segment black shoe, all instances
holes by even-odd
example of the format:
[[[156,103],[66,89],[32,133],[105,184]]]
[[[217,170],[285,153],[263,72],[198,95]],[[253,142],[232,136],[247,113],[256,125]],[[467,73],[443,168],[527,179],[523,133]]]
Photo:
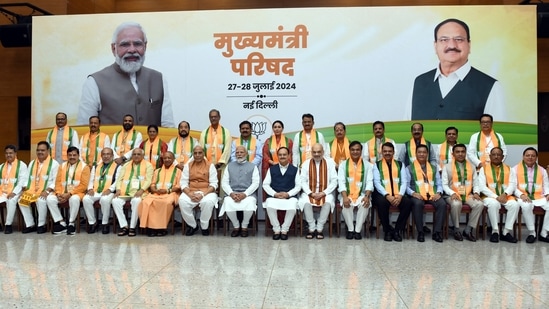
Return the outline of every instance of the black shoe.
[[[471,230],[471,233],[468,233],[464,231],[463,233],[463,237],[468,240],[474,242],[476,242],[476,238]]]
[[[281,234],[279,233],[277,234],[273,234],[273,235],[272,239],[275,240],[280,240],[281,238]]]
[[[532,235],[529,235],[526,239],[526,243],[534,243],[536,239],[536,237]]]
[[[13,232],[12,225],[6,225],[4,230],[4,234],[12,234]]]
[[[427,234],[431,233],[431,231],[427,226],[423,226],[423,231],[426,235]]]
[[[280,239],[283,240],[288,240],[288,234],[280,234]]]
[[[187,236],[191,236],[195,234],[198,231],[199,227],[197,223],[197,226],[193,228],[194,227],[189,226],[187,227],[185,235]]]
[[[357,232],[355,232],[354,235],[354,239],[357,240],[361,240],[362,238],[362,237],[361,233]]]
[[[209,236],[210,234],[209,228],[204,229],[202,231],[202,235],[205,236]]]
[[[498,243],[499,241],[499,234],[497,233],[492,233],[490,238],[490,242],[494,243]]]
[[[377,229],[376,226],[370,226],[369,230],[371,233],[376,232]]]
[[[110,226],[107,224],[106,224],[102,226],[102,234],[109,234],[110,232]]]
[[[45,225],[43,226],[38,226],[37,229],[37,234],[42,234],[46,233],[47,229],[46,231],[46,227]]]
[[[98,227],[98,223],[96,221],[96,223],[92,225],[88,224],[87,231],[88,234],[94,234],[96,231]]]
[[[34,224],[33,226],[24,228],[22,232],[24,234],[30,233],[32,232],[36,232],[37,230],[36,226]]]
[[[176,221],[174,223],[174,228],[177,228],[182,227],[182,222]]]
[[[67,231],[67,235],[75,235],[75,226],[73,225],[69,225],[66,230]]]
[[[393,240],[398,241],[396,242],[401,242],[402,240],[402,236],[401,238],[400,231],[398,230],[394,230],[393,233]]]
[[[549,243],[549,237],[544,237],[540,235],[538,238],[539,241]]]
[[[54,228],[53,226],[52,234],[60,234],[66,231],[67,229],[67,227],[62,225],[58,222],[57,222],[55,223],[54,224]]]
[[[240,234],[240,229],[238,228],[234,228],[236,229],[232,229],[234,230],[232,231],[230,236],[233,237],[238,237]]]
[[[504,240],[510,243],[517,243],[517,239],[514,237],[509,233],[505,234],[507,235],[502,235],[501,233],[500,238],[500,240]]]
[[[443,241],[443,239],[440,232],[434,232],[432,236],[432,239],[437,242],[442,243]]]
[[[419,242],[423,242],[425,241],[425,237],[424,232],[419,232],[417,237],[417,241]]]
[[[393,239],[392,232],[385,232],[384,240],[387,241],[392,241]]]
[[[458,241],[463,241],[463,237],[461,233],[459,231],[455,231],[454,234],[454,239]]]
[[[346,239],[349,239],[350,240],[354,238],[354,232],[350,231],[347,231],[346,235]]]

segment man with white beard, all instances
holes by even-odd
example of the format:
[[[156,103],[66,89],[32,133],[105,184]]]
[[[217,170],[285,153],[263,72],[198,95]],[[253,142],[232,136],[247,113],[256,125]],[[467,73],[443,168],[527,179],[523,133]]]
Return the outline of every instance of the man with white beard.
[[[147,37],[140,24],[133,22],[125,22],[117,27],[112,38],[111,49],[115,59],[115,63],[103,69],[88,76],[83,87],[78,116],[78,124],[86,125],[90,116],[99,116],[104,124],[116,124],[129,111],[135,111],[135,125],[148,125],[153,124],[165,127],[174,127],[173,113],[165,79],[161,73],[143,66],[147,44]]]

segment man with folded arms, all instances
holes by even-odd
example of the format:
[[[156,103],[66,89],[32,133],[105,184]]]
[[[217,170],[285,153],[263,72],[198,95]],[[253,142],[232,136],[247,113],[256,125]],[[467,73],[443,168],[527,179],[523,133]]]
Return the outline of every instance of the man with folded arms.
[[[515,195],[518,199],[518,203],[522,210],[522,214],[526,224],[529,234],[526,239],[526,243],[534,243],[536,239],[534,206],[542,207],[545,211],[545,215],[543,221],[543,225],[539,236],[539,240],[545,242],[549,242],[547,234],[549,230],[549,181],[547,173],[545,169],[537,164],[538,153],[536,149],[532,147],[527,147],[523,153],[523,160],[516,165],[513,169],[516,176],[516,186]]]
[[[248,237],[248,227],[250,219],[257,208],[257,200],[256,195],[260,180],[258,168],[255,164],[247,161],[248,152],[245,146],[236,146],[235,153],[236,161],[232,161],[228,164],[226,169],[223,174],[221,182],[222,188],[226,195],[219,216],[226,212],[234,228],[230,237],[235,237],[239,236],[244,237]],[[241,223],[237,217],[237,211],[243,211],[243,218]]]
[[[266,210],[273,229],[273,240],[287,240],[290,227],[295,215],[298,204],[297,196],[301,189],[301,179],[299,173],[298,168],[290,163],[290,149],[286,147],[282,146],[277,151],[279,163],[270,167],[263,181],[263,191],[267,194],[267,198],[263,205]],[[281,226],[278,217],[278,210],[285,211],[284,221]]]
[[[70,146],[67,151],[67,155],[68,161],[61,164],[59,170],[59,174],[56,179],[55,195],[49,195],[47,199],[47,204],[54,222],[53,233],[58,235],[66,230],[67,235],[75,235],[75,222],[80,209],[80,202],[87,190],[88,184],[90,177],[90,168],[80,158],[80,154],[78,148]],[[69,225],[67,226],[60,211],[58,203],[68,203],[70,208]]]
[[[1,187],[0,202],[6,202],[7,211],[4,234],[11,234],[13,231],[12,225],[16,210],[17,202],[20,197],[24,187],[27,183],[28,179],[28,172],[27,165],[17,158],[17,148],[13,145],[7,145],[5,148],[5,154],[6,162],[0,165],[0,183]]]
[[[60,164],[49,155],[50,149],[50,144],[46,141],[41,141],[37,143],[36,154],[36,159],[30,162],[28,171],[29,171],[28,181],[18,202],[20,209],[25,221],[26,227],[21,233],[28,233],[36,231],[40,234],[46,233],[47,202],[46,200],[49,195],[54,192],[57,174]],[[35,201],[38,212],[38,227],[36,227],[32,211],[30,206]]]
[[[136,236],[136,228],[138,217],[138,207],[142,200],[151,183],[153,175],[153,167],[151,163],[144,159],[144,149],[137,148],[132,150],[132,160],[121,167],[116,182],[116,190],[112,202],[112,206],[121,228],[117,236],[123,236],[127,235],[130,237]],[[131,216],[129,228],[123,209],[125,203],[129,198],[131,205]]]
[[[328,217],[335,206],[335,201],[334,192],[337,187],[337,173],[335,167],[335,162],[330,158],[325,158],[324,155],[323,145],[316,143],[311,147],[312,158],[305,161],[301,167],[301,176],[302,192],[299,202],[300,208],[304,211],[305,219],[308,224],[308,232],[305,238],[310,239],[314,238],[315,234],[317,239],[324,239],[323,229]],[[313,207],[320,207],[320,213],[316,221],[314,217]]]
[[[119,166],[113,161],[114,157],[113,150],[110,148],[104,148],[101,152],[101,159],[100,163],[92,168],[90,175],[90,179],[87,192],[82,201],[85,212],[88,219],[88,233],[96,233],[97,225],[93,203],[99,201],[101,206],[102,218],[102,234],[110,234],[110,228],[108,223],[110,214],[112,200],[116,190],[115,183],[117,171],[119,170]]]
[[[488,215],[493,229],[490,242],[499,242],[499,239],[507,241],[515,244],[518,240],[509,233],[513,230],[513,226],[518,216],[520,207],[513,195],[516,188],[515,180],[516,176],[511,168],[503,163],[504,156],[502,148],[498,147],[493,147],[490,152],[488,165],[487,163],[480,169],[479,176],[479,190],[485,197],[483,201],[487,208]],[[498,227],[499,219],[499,211],[502,205],[507,209],[507,211],[504,229],[500,236]]]
[[[186,232],[186,236],[192,236],[198,231],[199,227],[194,216],[193,208],[197,206],[200,206],[200,228],[202,228],[202,236],[209,236],[209,221],[212,215],[213,209],[217,203],[218,197],[216,193],[218,185],[217,171],[215,165],[206,159],[204,149],[201,145],[196,145],[193,150],[193,160],[189,161],[183,170],[180,185],[182,192],[179,199],[179,204],[183,218],[188,226]]]
[[[361,239],[361,229],[368,215],[369,209],[371,205],[370,199],[373,188],[373,168],[371,164],[362,158],[362,144],[357,141],[352,141],[349,146],[349,150],[351,158],[344,161],[339,165],[338,176],[339,191],[340,195],[339,199],[342,205],[342,213],[348,229],[346,236],[347,239]],[[357,210],[356,225],[353,223],[354,211],[355,207]]]
[[[480,216],[484,208],[484,204],[479,196],[478,175],[474,166],[466,160],[466,146],[463,144],[457,144],[453,146],[452,152],[453,160],[446,164],[442,170],[442,183],[444,191],[447,196],[445,199],[450,206],[450,217],[454,225],[454,238],[459,241],[465,239],[475,242],[476,238],[472,230],[477,227]],[[469,221],[462,235],[459,229],[459,224],[463,203],[468,204],[471,208],[471,212],[469,216]]]

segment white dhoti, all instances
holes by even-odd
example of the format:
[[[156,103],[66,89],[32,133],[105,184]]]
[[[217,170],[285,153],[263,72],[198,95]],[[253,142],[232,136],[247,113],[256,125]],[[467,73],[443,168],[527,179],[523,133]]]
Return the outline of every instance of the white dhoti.
[[[250,219],[253,214],[257,209],[257,201],[255,196],[248,196],[240,202],[235,202],[230,196],[226,196],[225,198],[219,214],[220,218],[226,211],[228,217],[233,225],[234,228],[247,228],[249,224]],[[243,211],[243,216],[242,223],[241,225],[237,217],[237,211]]]
[[[194,207],[199,206],[201,211],[200,222],[202,230],[207,229],[209,225],[209,221],[211,217],[212,213],[214,207],[217,207],[218,197],[216,193],[211,193],[207,194],[202,198],[200,202],[193,202],[187,194],[182,193],[179,198],[179,207],[181,211],[183,218],[187,225],[193,228],[197,226],[196,220],[194,216],[193,209]]]

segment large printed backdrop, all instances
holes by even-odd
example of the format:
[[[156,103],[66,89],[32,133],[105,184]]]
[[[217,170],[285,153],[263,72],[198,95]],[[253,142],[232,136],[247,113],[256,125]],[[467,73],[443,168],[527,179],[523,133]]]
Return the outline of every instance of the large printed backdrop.
[[[193,130],[201,130],[209,124],[207,114],[214,107],[221,111],[223,124],[236,136],[241,120],[248,119],[254,123],[254,132],[261,140],[270,135],[271,122],[279,118],[285,122],[287,132],[301,129],[301,113],[315,114],[315,126],[333,137],[331,128],[337,120],[349,124],[351,137],[365,141],[371,133],[370,123],[376,120],[387,121],[387,131],[400,142],[409,138],[409,122],[404,117],[406,104],[410,99],[414,77],[436,67],[438,62],[433,45],[433,27],[446,18],[458,18],[467,22],[471,30],[471,53],[469,60],[473,66],[499,80],[504,90],[504,119],[495,120],[514,124],[497,124],[496,129],[503,132],[508,144],[536,144],[537,71],[535,9],[529,6],[460,6],[456,7],[365,7],[173,12],[156,13],[52,16],[36,17],[33,22],[32,79],[33,114],[32,119],[33,145],[42,134],[37,130],[53,127],[55,112],[62,111],[68,114],[70,125],[86,124],[88,120],[78,121],[78,108],[83,82],[88,75],[114,62],[110,47],[113,30],[123,21],[135,21],[141,23],[149,37],[145,65],[164,73],[173,106],[174,121],[188,120]],[[467,141],[471,132],[478,131],[478,121],[426,122],[426,136],[436,142],[442,141],[444,128],[449,125],[459,125],[461,141]]]

